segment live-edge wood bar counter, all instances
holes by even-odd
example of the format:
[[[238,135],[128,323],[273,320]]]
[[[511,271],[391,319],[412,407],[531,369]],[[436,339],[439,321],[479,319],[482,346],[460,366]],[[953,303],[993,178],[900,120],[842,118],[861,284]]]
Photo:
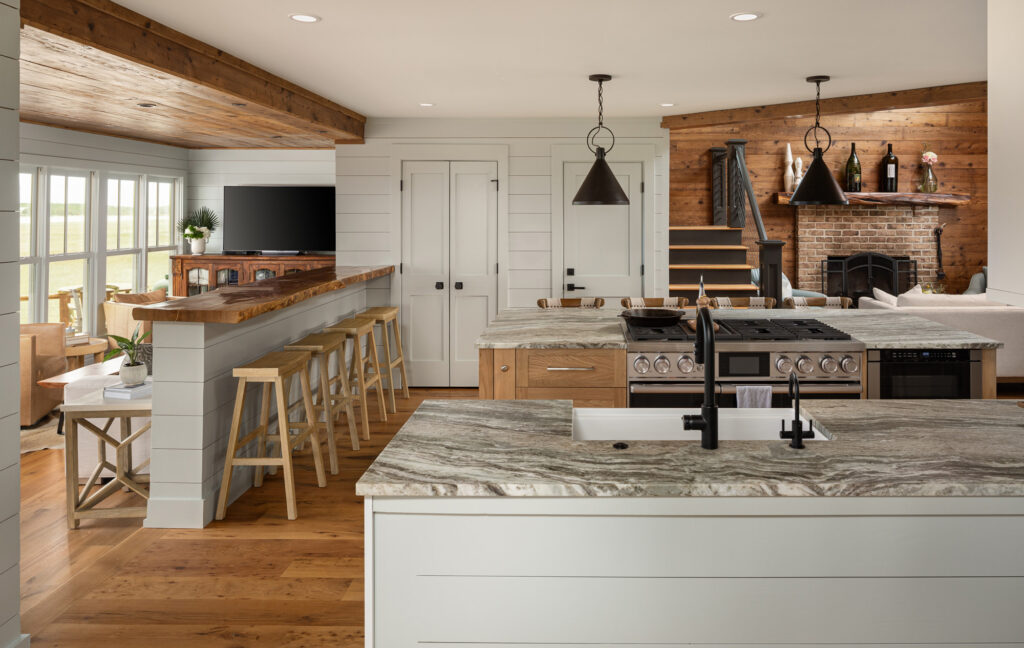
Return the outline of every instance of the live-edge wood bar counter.
[[[369,307],[388,303],[393,266],[338,266],[297,273],[238,286],[228,286],[208,293],[157,305],[136,308],[133,312],[135,319],[153,321],[154,377],[150,498],[145,527],[199,528],[212,521],[222,473],[236,387],[232,369]],[[233,501],[252,485],[251,468],[239,468],[228,501]],[[244,425],[251,427],[258,415],[255,389],[246,402]]]

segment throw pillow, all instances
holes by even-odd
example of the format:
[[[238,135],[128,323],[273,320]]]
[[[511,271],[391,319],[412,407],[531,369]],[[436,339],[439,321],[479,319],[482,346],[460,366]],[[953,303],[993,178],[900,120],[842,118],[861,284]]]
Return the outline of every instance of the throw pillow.
[[[898,297],[888,293],[878,288],[873,288],[873,295],[876,300],[887,305],[897,306]]]
[[[1006,305],[988,300],[984,294],[972,295],[944,294],[916,294],[904,293],[897,298],[897,307],[935,307],[946,308],[969,307],[997,307]]]
[[[166,290],[162,288],[154,291],[143,293],[121,293],[113,295],[113,302],[120,303],[135,304],[139,305],[157,303],[167,301]]]

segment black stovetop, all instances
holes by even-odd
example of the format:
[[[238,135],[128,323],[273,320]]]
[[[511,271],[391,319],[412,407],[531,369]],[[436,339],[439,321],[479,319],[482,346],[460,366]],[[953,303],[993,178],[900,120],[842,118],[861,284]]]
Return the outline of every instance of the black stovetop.
[[[715,334],[715,339],[721,341],[771,341],[804,340],[850,340],[852,336],[814,319],[720,319],[715,322],[719,327]],[[632,324],[626,325],[632,341],[693,341],[696,337],[695,333],[688,325],[680,323],[669,327],[643,327]]]

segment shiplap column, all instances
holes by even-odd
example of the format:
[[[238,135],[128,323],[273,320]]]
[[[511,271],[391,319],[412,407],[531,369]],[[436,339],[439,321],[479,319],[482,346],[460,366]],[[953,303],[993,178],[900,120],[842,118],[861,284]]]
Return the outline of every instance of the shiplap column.
[[[365,309],[368,291],[387,283],[387,276],[325,294],[238,324],[154,322],[154,407],[152,419],[151,490],[145,526],[165,528],[201,528],[212,520],[221,481],[237,383],[232,374],[233,369]],[[259,385],[249,387],[243,421],[244,430],[251,430],[258,416]],[[252,485],[252,467],[236,468],[229,502],[233,502]],[[299,400],[298,381],[294,381],[292,398],[288,402]],[[271,416],[276,417],[276,407],[272,407]],[[247,448],[254,453],[255,444]],[[318,384],[314,373],[313,386]]]
[[[21,633],[19,612],[20,598],[19,560],[20,552],[19,531],[20,473],[19,385],[19,271],[18,168],[19,146],[18,134],[19,66],[19,0],[0,0],[0,379],[6,388],[0,396],[0,647],[28,646],[28,636]]]

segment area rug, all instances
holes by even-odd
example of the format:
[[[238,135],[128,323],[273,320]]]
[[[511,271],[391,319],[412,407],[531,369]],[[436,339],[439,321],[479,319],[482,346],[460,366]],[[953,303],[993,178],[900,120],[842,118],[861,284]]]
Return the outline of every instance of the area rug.
[[[64,449],[64,436],[57,434],[58,416],[51,416],[32,428],[21,429],[20,436],[21,447],[20,452],[24,454],[45,449]]]

